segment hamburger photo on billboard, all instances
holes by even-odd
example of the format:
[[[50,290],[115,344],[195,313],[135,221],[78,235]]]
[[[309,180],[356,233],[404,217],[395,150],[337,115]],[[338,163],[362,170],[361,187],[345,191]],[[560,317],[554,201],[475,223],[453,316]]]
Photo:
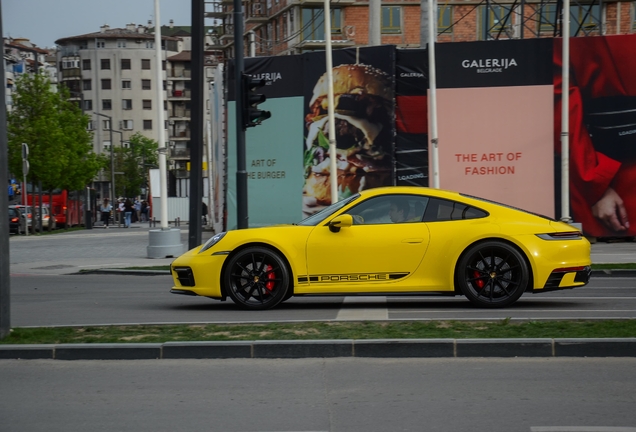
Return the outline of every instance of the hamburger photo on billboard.
[[[309,111],[305,118],[306,130],[304,165],[303,212],[307,215],[311,215],[325,206],[363,190],[392,184],[393,156],[393,120],[394,92],[392,82],[388,74],[381,70],[364,64],[344,64],[333,68],[333,76],[335,131],[329,131],[328,110],[328,87],[327,74],[322,75],[315,85],[309,104]],[[331,197],[329,140],[333,133],[335,137],[337,152],[338,197]]]

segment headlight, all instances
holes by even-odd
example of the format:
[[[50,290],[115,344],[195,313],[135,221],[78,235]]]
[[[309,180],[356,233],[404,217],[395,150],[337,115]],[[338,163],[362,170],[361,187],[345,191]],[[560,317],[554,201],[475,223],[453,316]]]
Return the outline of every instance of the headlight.
[[[226,232],[222,232],[215,235],[211,238],[203,245],[198,253],[202,253],[210,248],[216,244],[225,236]]]

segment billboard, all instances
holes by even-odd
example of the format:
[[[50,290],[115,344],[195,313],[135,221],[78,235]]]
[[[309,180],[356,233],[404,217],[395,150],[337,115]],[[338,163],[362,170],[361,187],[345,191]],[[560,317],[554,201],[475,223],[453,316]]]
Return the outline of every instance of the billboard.
[[[482,197],[549,216],[554,216],[553,123],[552,46],[552,40],[532,39],[489,42],[449,43],[436,45],[440,187]]]
[[[569,136],[570,152],[570,195],[571,215],[576,222],[582,223],[583,230],[587,235],[597,237],[636,237],[636,35],[615,36],[572,38],[570,42]],[[560,160],[561,102],[561,39],[554,39],[555,122],[554,127],[555,153]]]

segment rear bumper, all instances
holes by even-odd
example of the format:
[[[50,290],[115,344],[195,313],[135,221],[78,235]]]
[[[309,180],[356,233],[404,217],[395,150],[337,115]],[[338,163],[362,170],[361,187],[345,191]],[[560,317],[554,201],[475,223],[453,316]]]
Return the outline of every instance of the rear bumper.
[[[533,290],[533,292],[542,292],[573,288],[586,285],[589,282],[591,274],[591,266],[583,266],[585,267],[566,268],[553,270],[542,288]]]

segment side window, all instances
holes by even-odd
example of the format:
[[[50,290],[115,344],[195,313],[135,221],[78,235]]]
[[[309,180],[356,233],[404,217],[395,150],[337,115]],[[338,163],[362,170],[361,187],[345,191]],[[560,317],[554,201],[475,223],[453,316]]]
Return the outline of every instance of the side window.
[[[351,214],[356,225],[362,225],[421,222],[429,199],[428,197],[417,195],[387,195],[369,199],[350,209],[346,214]]]
[[[429,205],[426,209],[423,220],[426,222],[443,221],[457,220],[481,218],[487,216],[487,213],[477,208],[469,206],[465,204],[448,200],[435,198],[431,198]]]

